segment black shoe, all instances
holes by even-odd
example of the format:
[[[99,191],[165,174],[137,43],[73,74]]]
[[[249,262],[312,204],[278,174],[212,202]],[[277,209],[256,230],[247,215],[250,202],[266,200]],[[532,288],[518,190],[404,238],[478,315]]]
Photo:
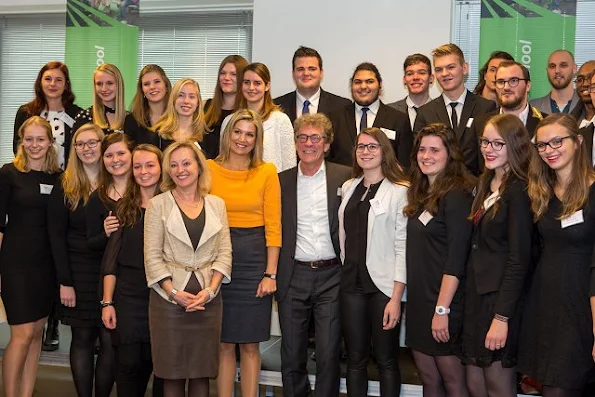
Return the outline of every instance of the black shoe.
[[[48,319],[48,323],[43,342],[42,349],[44,351],[55,351],[59,349],[59,320],[58,320],[51,317]]]

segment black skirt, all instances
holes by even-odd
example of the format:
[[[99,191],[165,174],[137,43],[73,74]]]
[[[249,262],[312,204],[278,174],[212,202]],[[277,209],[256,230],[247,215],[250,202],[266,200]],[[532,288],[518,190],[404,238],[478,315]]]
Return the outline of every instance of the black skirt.
[[[232,264],[232,279],[230,283],[222,285],[223,319],[221,341],[228,343],[255,343],[266,341],[270,338],[270,330],[272,306],[272,295],[261,298],[256,298],[257,289],[266,269],[267,253],[264,227],[257,227],[253,228],[230,228],[233,255]]]

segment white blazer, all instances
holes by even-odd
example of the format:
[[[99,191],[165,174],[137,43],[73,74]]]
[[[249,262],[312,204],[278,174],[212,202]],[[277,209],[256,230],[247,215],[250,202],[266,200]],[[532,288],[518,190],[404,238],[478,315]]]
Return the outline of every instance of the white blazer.
[[[393,183],[386,179],[381,184],[375,196],[370,202],[370,209],[368,215],[366,265],[371,278],[378,289],[390,298],[392,295],[395,281],[406,284],[406,243],[407,217],[403,215],[403,210],[407,203],[407,193],[408,187]],[[345,262],[345,241],[344,214],[345,208],[361,178],[347,180],[342,187],[342,200],[339,210],[339,238],[342,264]]]

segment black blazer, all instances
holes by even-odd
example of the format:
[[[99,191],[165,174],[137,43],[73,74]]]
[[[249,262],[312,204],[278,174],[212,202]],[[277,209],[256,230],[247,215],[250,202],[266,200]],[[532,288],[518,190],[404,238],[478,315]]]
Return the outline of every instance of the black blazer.
[[[357,137],[357,132],[355,114],[355,104],[353,103],[340,109],[332,112],[330,118],[333,125],[334,135],[334,140],[331,146],[329,160],[333,162],[349,166],[352,166],[353,160],[353,149],[355,145]],[[413,134],[412,134],[408,116],[381,102],[374,122],[372,127],[386,128],[396,132],[395,139],[391,141],[398,161],[404,168],[408,168],[410,161],[410,156],[413,145]]]
[[[496,103],[474,94],[470,91],[467,91],[466,98],[457,128],[455,132],[465,159],[465,163],[471,172],[475,174],[479,174],[479,166],[477,161],[479,153],[476,135],[467,125],[470,118],[474,119],[480,115],[485,114],[497,109]],[[431,123],[443,123],[450,127],[451,123],[444,101],[442,95],[418,109],[414,129],[415,133]]]
[[[580,133],[583,137],[583,144],[585,145],[587,153],[588,160],[590,165],[594,165],[592,164],[593,144],[594,126],[592,123],[587,126],[580,129],[579,131]]]
[[[491,206],[476,223],[473,231],[468,266],[469,271],[475,278],[476,293],[481,295],[497,291],[499,292],[495,307],[495,313],[508,317],[513,317],[524,286],[527,273],[531,266],[534,228],[530,203],[527,191],[527,183],[510,176],[512,179],[495,205]],[[498,208],[494,217],[496,204]]]
[[[326,91],[321,88],[320,91],[320,98],[318,108],[318,112],[328,116],[333,111],[341,108],[347,105],[351,102],[350,100],[331,93]],[[293,91],[274,99],[274,103],[280,106],[290,119],[292,123],[297,119],[296,106],[296,91]]]
[[[485,114],[479,115],[475,118],[471,127],[474,133],[476,141],[476,145],[483,132],[483,131],[488,120],[494,116],[500,114],[500,109],[497,109]],[[526,127],[531,138],[535,137],[535,132],[537,125],[541,119],[548,115],[544,113],[541,113],[538,109],[531,107],[527,118]],[[479,150],[478,149],[477,158],[477,162],[478,166],[477,170],[477,174],[479,174],[483,171],[484,165],[484,159]]]
[[[294,259],[296,243],[297,221],[297,177],[298,173],[297,166],[279,173],[279,177],[281,188],[282,216],[282,245],[279,258],[277,272],[277,289],[276,296],[278,301],[282,301],[287,294],[294,267]],[[338,209],[342,199],[338,194],[338,190],[351,175],[351,169],[345,166],[331,163],[327,161],[326,166],[327,194],[327,202],[330,232],[333,245],[337,258],[341,257],[340,252],[338,230]]]
[[[21,105],[16,114],[14,126],[13,145],[13,152],[15,155],[18,147],[19,140],[18,131],[21,126],[26,120],[34,115],[29,114],[26,110],[26,105]],[[64,141],[65,143],[64,148],[65,152],[65,164],[67,164],[70,151],[70,146],[73,133],[72,128],[65,123],[64,125],[65,131]],[[77,115],[82,109],[75,104],[71,104],[65,108],[65,112],[74,120]]]

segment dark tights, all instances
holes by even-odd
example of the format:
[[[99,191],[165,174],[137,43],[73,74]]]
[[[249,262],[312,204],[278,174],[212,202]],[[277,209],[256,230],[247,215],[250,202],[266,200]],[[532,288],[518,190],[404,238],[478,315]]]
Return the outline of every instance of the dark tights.
[[[188,379],[188,392],[187,397],[209,397],[209,378]],[[185,397],[185,391],[186,381],[185,379],[177,380],[172,380],[166,379],[164,382],[164,397]]]
[[[153,368],[151,356],[151,348],[149,343],[142,343],[134,343],[119,345],[117,349],[118,359],[118,371],[116,379],[117,392],[119,397],[144,397]],[[153,397],[164,397],[163,384],[163,379],[154,376],[153,385]]]
[[[117,356],[111,340],[111,335],[104,327],[72,327],[72,338],[70,352],[70,363],[76,390],[79,397],[93,397],[93,385],[95,390],[95,397],[109,397],[114,383],[117,369]],[[99,337],[100,347],[96,363],[94,361],[95,348],[97,339]]]
[[[418,351],[413,350],[413,354],[416,365],[420,373],[423,385],[423,397],[468,397],[469,394],[465,380],[465,368],[462,364],[459,358],[453,355],[447,356],[430,356]]]
[[[500,361],[492,363],[489,367],[483,368],[475,366],[470,364],[466,365],[466,373],[469,392],[472,397],[517,397],[516,386],[516,373],[515,368],[503,368]]]
[[[566,389],[557,387],[545,386],[544,385],[542,395],[544,397],[579,397],[583,394],[580,389]]]

